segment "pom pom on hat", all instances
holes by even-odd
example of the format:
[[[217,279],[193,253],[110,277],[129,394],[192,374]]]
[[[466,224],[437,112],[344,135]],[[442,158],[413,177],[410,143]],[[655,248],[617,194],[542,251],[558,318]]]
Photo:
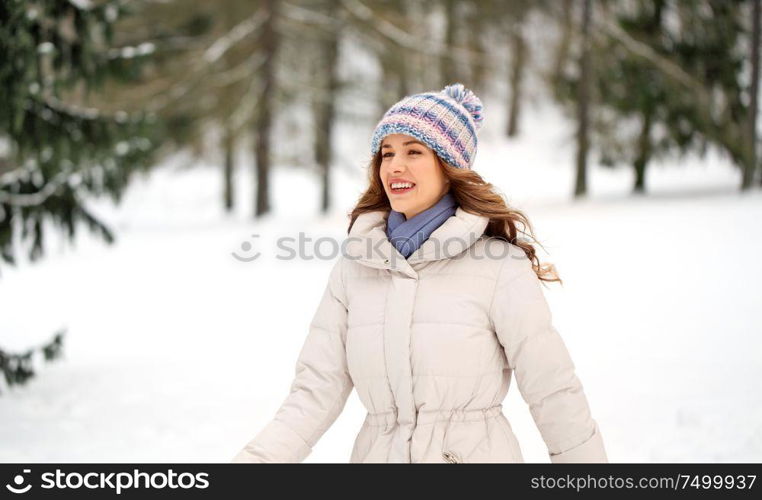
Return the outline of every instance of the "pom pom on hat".
[[[481,128],[483,121],[483,106],[479,97],[475,95],[472,91],[468,89],[461,83],[454,83],[445,87],[441,92],[451,97],[465,108],[469,112],[473,119],[475,127],[477,131]]]

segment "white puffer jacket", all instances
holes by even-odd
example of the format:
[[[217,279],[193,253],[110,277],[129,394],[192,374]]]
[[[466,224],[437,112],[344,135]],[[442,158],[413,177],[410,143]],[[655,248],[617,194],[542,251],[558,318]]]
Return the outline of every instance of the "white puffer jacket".
[[[341,412],[353,387],[368,412],[354,445],[349,462],[524,462],[520,446],[501,408],[513,375],[554,462],[607,462],[607,458],[598,424],[594,420],[567,348],[553,325],[547,301],[528,258],[519,247],[483,234],[489,219],[457,208],[457,212],[442,224],[407,260],[397,252],[385,234],[387,211],[368,212],[358,217],[334,266],[299,356],[291,389],[274,418],[233,458],[233,462],[301,462]]]

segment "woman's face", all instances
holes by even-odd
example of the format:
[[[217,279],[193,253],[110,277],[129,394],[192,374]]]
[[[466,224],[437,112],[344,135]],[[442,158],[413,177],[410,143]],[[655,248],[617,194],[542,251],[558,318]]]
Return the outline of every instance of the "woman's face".
[[[384,188],[393,210],[403,213],[408,220],[425,210],[433,206],[449,189],[449,182],[438,162],[434,151],[413,137],[402,134],[393,134],[385,137],[381,144],[381,158],[380,175]],[[399,183],[409,183],[407,188],[393,188]]]

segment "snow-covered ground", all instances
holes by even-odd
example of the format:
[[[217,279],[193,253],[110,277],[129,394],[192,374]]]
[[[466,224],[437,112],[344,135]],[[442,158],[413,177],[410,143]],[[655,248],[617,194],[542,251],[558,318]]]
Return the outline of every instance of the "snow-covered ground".
[[[332,260],[279,260],[275,239],[281,236],[344,237],[348,213],[364,185],[363,160],[372,125],[344,124],[336,137],[341,149],[351,160],[336,173],[333,191],[337,205],[331,216],[317,217],[318,180],[293,169],[278,167],[273,178],[273,215],[257,222],[250,218],[250,169],[240,171],[237,213],[226,216],[219,207],[221,175],[216,165],[189,167],[182,156],[134,183],[119,208],[100,200],[92,206],[115,228],[119,241],[111,248],[83,232],[74,247],[53,236],[44,261],[4,269],[0,284],[0,346],[16,351],[47,340],[58,327],[66,326],[65,359],[42,366],[35,380],[0,395],[0,462],[226,462],[269,421],[289,390],[296,358],[323,289]],[[631,171],[593,168],[590,173],[591,197],[586,201],[570,202],[574,149],[572,128],[549,107],[525,108],[522,136],[516,141],[501,140],[500,105],[485,101],[486,121],[475,168],[530,217],[538,236],[566,283],[546,290],[558,329],[569,347],[612,462],[762,461],[762,320],[759,314],[762,277],[762,192],[738,194],[739,173],[722,157],[674,160],[653,165],[648,178],[649,196],[630,197]],[[353,392],[343,413],[314,449],[306,462],[346,462],[366,412]],[[504,405],[527,461],[548,462],[545,446],[514,384]],[[237,261],[232,254],[251,255],[255,250],[263,254],[252,262]]]

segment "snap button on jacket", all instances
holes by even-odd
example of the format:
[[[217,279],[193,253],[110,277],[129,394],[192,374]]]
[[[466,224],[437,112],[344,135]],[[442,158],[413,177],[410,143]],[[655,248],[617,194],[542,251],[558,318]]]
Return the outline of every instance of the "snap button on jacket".
[[[608,462],[600,431],[591,414],[584,391],[564,342],[553,325],[549,307],[530,261],[519,247],[483,234],[490,219],[458,209],[407,259],[397,252],[385,234],[387,211],[360,214],[352,227],[345,250],[333,266],[298,359],[290,391],[272,420],[233,458],[233,462],[302,462],[343,409],[353,388],[368,412],[351,451],[350,462],[454,463],[483,462],[524,462],[520,446],[501,407],[513,377],[548,448],[550,462]]]

